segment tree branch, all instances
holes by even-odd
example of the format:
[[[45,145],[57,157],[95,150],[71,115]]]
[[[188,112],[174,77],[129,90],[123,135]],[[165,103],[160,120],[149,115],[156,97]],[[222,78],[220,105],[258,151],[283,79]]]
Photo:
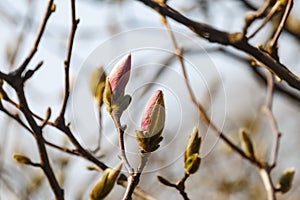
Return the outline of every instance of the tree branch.
[[[300,78],[294,74],[286,67],[272,58],[272,57],[249,44],[247,38],[241,33],[229,33],[222,31],[216,29],[206,24],[197,22],[189,19],[170,7],[161,5],[151,0],[137,0],[150,7],[159,13],[163,16],[167,16],[171,18],[181,24],[184,25],[200,36],[211,42],[231,46],[248,54],[252,56],[257,60],[261,62],[265,65],[280,78],[288,83],[290,86],[300,90]]]
[[[39,44],[42,37],[47,23],[49,18],[50,18],[51,14],[55,11],[53,7],[55,6],[53,2],[53,0],[49,0],[47,6],[44,16],[38,29],[38,31],[33,45],[29,53],[26,58],[20,66],[20,67],[16,69],[15,73],[22,74],[22,73],[26,68],[38,49]]]
[[[69,71],[71,58],[73,46],[75,35],[76,30],[79,22],[79,19],[76,19],[75,0],[71,0],[71,14],[72,26],[71,31],[69,36],[68,47],[66,58],[64,62],[65,78],[65,79],[64,97],[60,113],[57,119],[58,120],[65,120],[64,117],[70,92],[70,82]]]

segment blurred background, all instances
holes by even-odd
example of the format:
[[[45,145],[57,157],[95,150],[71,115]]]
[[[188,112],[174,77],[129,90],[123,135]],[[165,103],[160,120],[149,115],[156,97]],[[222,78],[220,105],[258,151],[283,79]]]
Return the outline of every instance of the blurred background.
[[[102,66],[108,75],[116,62],[128,52],[132,52],[132,70],[130,80],[126,90],[134,99],[122,117],[122,123],[127,124],[126,137],[126,145],[130,161],[134,166],[138,164],[138,146],[135,140],[135,130],[140,129],[141,118],[145,104],[155,90],[162,89],[165,95],[166,113],[166,122],[163,134],[164,138],[158,151],[153,153],[142,177],[140,187],[158,199],[182,199],[178,192],[159,183],[156,177],[160,175],[176,183],[184,174],[183,154],[189,135],[195,126],[199,128],[203,141],[201,149],[202,162],[199,171],[186,181],[186,191],[191,199],[266,199],[265,189],[256,168],[227,147],[200,119],[196,109],[190,100],[179,63],[176,58],[171,41],[161,22],[161,18],[156,12],[137,1],[117,0],[76,0],[77,16],[80,20],[75,39],[71,63],[71,95],[67,110],[67,119],[74,134],[85,148],[93,150],[97,145],[99,125],[97,105],[89,88],[91,74],[96,67]],[[178,43],[184,50],[184,57],[190,82],[196,98],[201,102],[214,123],[236,144],[240,145],[239,130],[244,127],[249,130],[258,157],[263,160],[269,158],[273,136],[267,119],[261,110],[266,98],[266,85],[247,62],[248,56],[231,48],[209,43],[198,37],[185,27],[168,20]],[[64,78],[64,60],[66,55],[68,38],[71,26],[70,6],[68,1],[56,1],[56,10],[50,18],[36,54],[28,68],[34,68],[38,62],[44,61],[44,66],[25,84],[25,90],[31,110],[41,116],[45,115],[47,107],[52,107],[52,122],[59,113],[63,96]],[[28,166],[17,164],[12,158],[12,153],[21,153],[38,162],[39,157],[34,138],[17,123],[1,112],[0,117],[0,199],[53,199],[53,194],[41,170]],[[15,1],[1,0],[0,5],[0,68],[2,72],[8,72],[17,68],[30,50],[47,3],[46,1],[30,0]],[[275,92],[273,110],[282,135],[277,166],[272,174],[275,184],[284,170],[289,167],[294,167],[296,172],[292,190],[283,195],[278,194],[278,199],[299,199],[300,169],[299,148],[300,93],[281,82],[282,87],[292,95],[288,95],[282,92]],[[241,31],[244,24],[244,16],[250,9],[244,1],[232,0],[194,0],[182,1],[170,0],[168,4],[190,18],[199,21],[204,22],[224,31],[233,32]],[[56,174],[65,191],[66,199],[87,199],[90,190],[102,173],[86,170],[90,163],[79,157],[69,155],[49,147],[48,151]],[[101,149],[96,155],[103,162],[112,167],[119,162],[117,133],[110,117],[103,106]],[[297,75],[300,76],[300,27],[297,35],[284,32],[279,41],[279,54],[281,62]],[[50,141],[61,146],[72,148],[65,136],[54,128],[45,127],[44,136]],[[250,43],[254,45],[262,44],[269,38],[272,31],[272,24],[267,24]],[[120,199],[125,190],[117,184],[106,199]],[[300,21],[300,1],[294,1],[292,16]],[[6,83],[4,87],[12,99],[16,100],[16,95]],[[262,0],[248,1],[256,7],[262,5]],[[255,22],[248,32],[253,32],[259,24]],[[18,111],[8,104],[4,104],[13,113]]]

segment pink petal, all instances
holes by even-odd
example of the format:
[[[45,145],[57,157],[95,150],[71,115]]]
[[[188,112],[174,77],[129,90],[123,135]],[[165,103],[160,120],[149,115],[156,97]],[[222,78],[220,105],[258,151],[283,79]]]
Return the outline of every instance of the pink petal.
[[[129,53],[120,60],[114,67],[109,76],[109,80],[111,88],[112,93],[117,95],[117,96],[123,92],[124,92],[126,86],[129,80],[130,75],[131,63],[131,54]]]
[[[147,129],[148,127],[151,122],[151,116],[153,112],[155,105],[156,105],[160,102],[163,101],[163,94],[161,90],[157,90],[151,97],[148,102],[144,110],[143,119],[142,117],[141,127],[142,131],[148,130]]]

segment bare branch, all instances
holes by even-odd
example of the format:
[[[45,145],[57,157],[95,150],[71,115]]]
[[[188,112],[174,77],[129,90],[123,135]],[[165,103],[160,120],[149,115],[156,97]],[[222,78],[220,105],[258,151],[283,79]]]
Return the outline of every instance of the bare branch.
[[[178,12],[168,6],[163,6],[151,0],[137,0],[150,7],[162,15],[167,16],[190,29],[197,34],[211,42],[231,46],[248,54],[252,56],[256,59],[261,62],[265,65],[273,72],[279,77],[287,82],[290,86],[300,90],[300,78],[296,75],[292,73],[289,69],[282,64],[278,62],[264,52],[263,52],[249,44],[247,38],[241,33],[235,33],[231,34],[223,31],[218,30],[206,24],[197,22],[189,19],[182,15]]]
[[[230,147],[237,153],[244,158],[254,164],[260,167],[262,166],[262,163],[255,159],[247,156],[243,150],[242,150],[229,139],[223,132],[219,130],[209,118],[203,106],[196,99],[187,76],[186,68],[183,60],[182,49],[178,47],[178,46],[172,31],[171,31],[167,22],[167,21],[164,16],[161,17],[163,17],[162,21],[171,39],[173,46],[174,46],[176,55],[181,67],[182,72],[184,77],[185,84],[187,88],[191,100],[198,110],[200,116],[204,121],[207,125],[209,127],[215,132],[218,137],[219,135],[221,139]]]
[[[65,78],[65,82],[64,97],[60,113],[59,118],[58,116],[57,120],[63,120],[64,122],[64,116],[66,109],[69,96],[70,92],[70,82],[69,71],[71,59],[72,52],[75,35],[76,30],[79,22],[79,19],[76,19],[75,0],[71,0],[71,14],[72,26],[71,31],[69,37],[67,54],[66,58],[64,62]]]
[[[15,72],[15,73],[22,74],[22,73],[26,68],[38,49],[39,44],[42,37],[47,24],[48,20],[53,12],[55,11],[53,7],[55,6],[53,2],[53,0],[49,0],[47,6],[45,13],[40,25],[33,45],[32,48],[26,58],[20,66]]]

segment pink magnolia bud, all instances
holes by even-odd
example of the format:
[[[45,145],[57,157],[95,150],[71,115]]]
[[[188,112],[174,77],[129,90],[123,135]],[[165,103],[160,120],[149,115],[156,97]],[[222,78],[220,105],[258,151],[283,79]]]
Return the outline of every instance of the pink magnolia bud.
[[[165,111],[163,94],[161,90],[157,90],[152,96],[148,102],[145,108],[144,113],[141,124],[141,127],[142,131],[148,131],[152,134],[156,134],[162,130],[164,126],[165,116]]]
[[[159,144],[162,140],[163,138],[162,135],[161,137],[164,126],[165,120],[165,110],[163,94],[161,90],[157,90],[152,96],[148,102],[146,108],[145,106],[144,114],[142,119],[141,128],[143,130],[137,130],[136,132],[138,144],[143,152],[152,152],[159,148]]]
[[[120,60],[114,67],[109,76],[109,81],[113,98],[116,99],[125,91],[125,88],[129,80],[130,75],[131,63],[131,54],[129,53]]]

